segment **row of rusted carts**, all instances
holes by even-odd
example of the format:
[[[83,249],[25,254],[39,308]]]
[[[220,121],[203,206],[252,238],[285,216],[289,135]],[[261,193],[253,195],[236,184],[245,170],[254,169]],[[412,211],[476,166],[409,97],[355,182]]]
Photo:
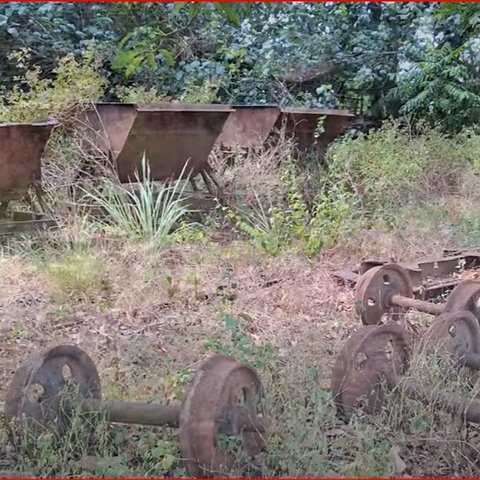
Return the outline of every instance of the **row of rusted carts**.
[[[76,124],[88,128],[90,139],[88,148],[110,161],[121,183],[133,182],[144,154],[148,161],[151,181],[162,181],[188,174],[190,179],[201,174],[207,187],[217,182],[208,161],[215,144],[225,149],[261,147],[280,129],[294,139],[299,152],[315,151],[316,155],[323,155],[327,147],[342,131],[353,116],[350,112],[342,110],[283,108],[276,106],[246,106],[167,104],[140,106],[130,103],[97,103],[82,109]],[[59,124],[55,119],[32,123],[10,123],[0,124],[0,235],[26,231],[55,224],[45,202],[41,179],[41,160],[52,131]],[[9,202],[25,199],[31,207],[31,212],[8,212]],[[322,126],[320,136],[318,127],[321,120]]]

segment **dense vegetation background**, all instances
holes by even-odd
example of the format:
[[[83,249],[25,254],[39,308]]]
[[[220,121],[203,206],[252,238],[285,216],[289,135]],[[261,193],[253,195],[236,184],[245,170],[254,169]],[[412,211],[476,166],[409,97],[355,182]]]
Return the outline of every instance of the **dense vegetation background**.
[[[60,57],[73,53],[78,59],[91,47],[109,84],[103,99],[132,98],[122,87],[137,86],[134,94],[150,92],[150,98],[178,98],[190,101],[246,103],[275,103],[297,105],[335,107],[356,107],[375,119],[405,115],[453,130],[474,124],[479,117],[479,99],[478,36],[480,28],[480,8],[477,4],[389,3],[334,4],[330,3],[236,4],[139,4],[11,3],[0,5],[0,85],[9,91],[27,66],[39,66],[42,76],[52,78]],[[20,54],[29,50],[28,62],[19,61]]]

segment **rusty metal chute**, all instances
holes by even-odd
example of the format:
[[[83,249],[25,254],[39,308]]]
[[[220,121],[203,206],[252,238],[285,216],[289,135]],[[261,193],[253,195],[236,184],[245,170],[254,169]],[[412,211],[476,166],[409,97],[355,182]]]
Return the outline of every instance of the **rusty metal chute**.
[[[287,131],[296,138],[298,150],[303,154],[316,145],[318,155],[323,157],[329,145],[343,130],[354,115],[348,111],[336,110],[306,108],[286,107],[282,109],[282,114],[277,124],[278,128],[282,122],[286,122]],[[317,140],[314,136],[319,124],[319,120],[324,117],[323,130],[319,135]]]
[[[57,123],[54,121],[32,123],[10,123],[0,124],[0,201],[5,202],[21,199],[30,187],[41,180],[41,158],[53,127]]]
[[[323,155],[329,145],[342,131],[354,115],[348,111],[340,110],[287,107],[281,107],[269,105],[257,105],[255,106],[234,106],[235,111],[231,113],[218,140],[221,145],[227,147],[240,147],[245,148],[263,146],[275,129],[286,128],[286,134],[295,138],[299,152],[304,153],[316,144],[319,155]],[[316,140],[315,133],[321,117],[325,117],[323,131]]]
[[[141,107],[134,104],[105,103],[96,105],[87,113],[90,124],[101,140],[95,143],[102,150],[107,150],[115,166],[120,181],[124,183],[135,181],[135,172],[138,168],[144,153],[149,162],[152,180],[159,181],[179,177],[188,160],[188,165],[185,172],[193,177],[209,171],[208,158],[213,146],[232,110],[229,106],[216,105],[162,104]]]
[[[0,234],[11,233],[30,230],[40,226],[53,226],[53,220],[45,215],[48,209],[43,199],[43,193],[41,185],[41,158],[51,134],[53,128],[57,123],[54,119],[41,122],[25,123],[8,123],[0,124]],[[40,209],[31,213],[17,212],[7,215],[8,204],[12,201],[26,199],[33,209],[38,209],[28,191],[33,187]]]
[[[265,143],[280,115],[281,111],[278,106],[233,106],[234,110],[229,116],[217,141],[223,146],[232,147],[238,146],[243,147],[257,147],[261,146]]]

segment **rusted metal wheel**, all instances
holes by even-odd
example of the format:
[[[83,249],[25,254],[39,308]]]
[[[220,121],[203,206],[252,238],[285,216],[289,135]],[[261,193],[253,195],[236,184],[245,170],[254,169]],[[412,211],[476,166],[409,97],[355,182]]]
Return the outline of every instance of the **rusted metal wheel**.
[[[443,313],[436,318],[426,332],[422,340],[422,351],[426,354],[440,353],[441,355],[445,355],[452,359],[457,366],[466,366],[476,369],[474,365],[479,363],[480,357],[480,327],[477,319],[474,314],[468,311],[463,310],[452,313]]]
[[[384,314],[389,313],[394,320],[398,319],[404,309],[401,307],[393,305],[390,300],[393,295],[401,295],[409,298],[413,298],[413,289],[408,272],[403,268],[396,264],[385,264],[385,265],[374,267],[370,269],[360,278],[355,290],[355,304],[356,310],[364,325],[375,325],[380,323]]]
[[[479,303],[480,295],[480,281],[472,280],[464,280],[456,286],[447,299],[445,306],[444,313],[451,313],[464,310],[470,311],[480,321],[480,307]]]
[[[356,409],[363,406],[365,412],[371,414],[379,413],[384,402],[382,384],[382,379],[392,382],[406,371],[410,355],[410,339],[408,333],[399,324],[389,323],[390,324],[376,326],[372,325],[362,327],[349,338],[339,354],[333,369],[331,381],[331,389],[338,415],[348,420]]]
[[[69,415],[63,411],[62,404],[66,394],[74,395],[82,399],[90,398],[101,399],[101,386],[97,370],[91,358],[80,348],[70,345],[61,345],[45,352],[34,355],[23,364],[15,373],[8,390],[5,401],[5,418],[9,431],[10,439],[14,444],[22,440],[21,436],[52,429],[61,434],[68,424]]]
[[[185,466],[189,475],[195,477],[208,477],[223,476],[234,468],[241,467],[258,455],[265,445],[263,434],[250,428],[247,432],[242,426],[241,418],[258,422],[263,394],[263,387],[256,373],[248,367],[239,364],[232,359],[224,356],[216,355],[205,362],[199,370],[184,400],[180,416],[180,440]],[[238,453],[232,453],[227,444],[233,441],[237,443]]]

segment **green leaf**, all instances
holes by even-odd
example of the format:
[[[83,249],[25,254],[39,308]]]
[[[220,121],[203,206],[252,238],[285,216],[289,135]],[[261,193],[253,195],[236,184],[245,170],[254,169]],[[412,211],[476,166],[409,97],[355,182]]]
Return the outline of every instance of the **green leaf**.
[[[135,55],[129,64],[126,68],[125,71],[125,75],[127,78],[131,76],[137,69],[140,65],[144,59],[142,52],[140,52]]]
[[[173,7],[173,12],[177,14],[181,12],[187,5],[187,2],[176,2]]]
[[[112,68],[116,70],[120,70],[126,68],[132,61],[137,54],[138,53],[134,50],[122,50],[117,54],[113,60],[112,64]]]
[[[155,60],[155,56],[154,56],[153,52],[149,52],[146,57],[146,58],[148,64],[152,69],[155,68],[156,64]]]
[[[135,32],[131,32],[123,37],[119,43],[119,47],[122,48],[126,43],[130,39],[134,36]]]
[[[162,460],[161,463],[162,468],[164,472],[168,472],[174,464],[175,462],[175,458],[174,456],[170,454],[166,454]]]
[[[230,22],[237,26],[241,25],[240,24],[240,19],[237,13],[234,8],[231,4],[223,3],[216,3],[215,6],[216,9],[225,13]]]
[[[190,20],[192,20],[198,13],[201,7],[202,8],[204,6],[198,3],[192,3],[194,4],[190,4],[189,15]]]
[[[162,48],[159,52],[163,57],[166,61],[168,65],[172,67],[175,63],[174,58],[171,52],[167,50],[163,49]]]

